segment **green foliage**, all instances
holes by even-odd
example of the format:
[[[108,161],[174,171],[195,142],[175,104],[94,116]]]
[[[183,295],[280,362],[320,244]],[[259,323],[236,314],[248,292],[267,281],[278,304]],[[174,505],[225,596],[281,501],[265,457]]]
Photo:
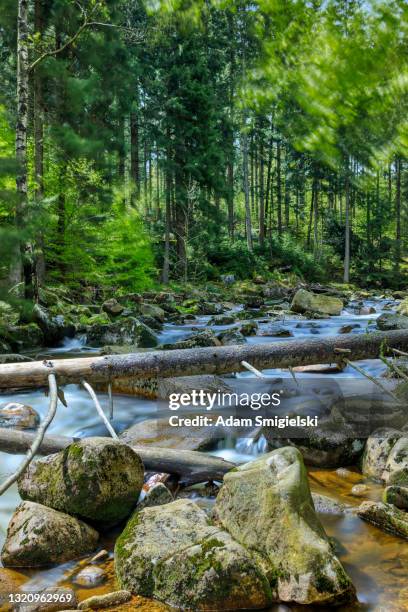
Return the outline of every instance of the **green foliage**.
[[[127,291],[136,291],[151,288],[157,275],[151,241],[138,212],[133,209],[124,209],[123,204],[117,203],[113,208],[111,217],[104,226],[104,238],[99,247],[99,256],[101,267],[98,273],[99,281],[102,285],[115,286]]]

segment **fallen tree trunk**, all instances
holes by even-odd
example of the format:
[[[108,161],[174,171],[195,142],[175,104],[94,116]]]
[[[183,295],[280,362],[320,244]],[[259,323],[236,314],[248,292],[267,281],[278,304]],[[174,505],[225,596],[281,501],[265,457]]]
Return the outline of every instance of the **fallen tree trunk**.
[[[208,480],[222,480],[225,473],[234,468],[234,464],[223,459],[195,451],[135,445],[130,446],[141,456],[146,471],[163,472],[177,475],[186,483],[202,482]],[[0,428],[0,451],[12,454],[24,454],[32,444],[36,434]],[[46,455],[61,451],[71,444],[76,439],[68,437],[46,435],[39,449],[37,454]]]
[[[408,351],[408,330],[396,330],[387,332],[376,332],[368,334],[348,334],[323,338],[259,344],[144,352],[122,355],[41,361],[0,365],[0,389],[41,387],[46,385],[49,374],[55,374],[59,384],[87,382],[94,383],[108,382],[120,378],[135,378],[144,379],[154,377],[164,378],[200,374],[224,374],[243,370],[242,361],[248,362],[259,370],[270,368],[282,368],[336,362],[340,359],[338,350],[347,352],[347,359],[354,360],[378,357],[381,352],[386,352],[388,347],[404,351]]]

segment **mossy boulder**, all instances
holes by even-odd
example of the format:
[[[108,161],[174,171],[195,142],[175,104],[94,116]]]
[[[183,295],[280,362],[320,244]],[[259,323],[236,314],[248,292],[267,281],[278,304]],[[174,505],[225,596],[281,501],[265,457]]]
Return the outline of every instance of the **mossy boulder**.
[[[37,324],[44,336],[45,345],[52,346],[57,345],[66,337],[72,337],[76,334],[76,329],[74,324],[70,318],[62,314],[52,315],[49,311],[38,304],[35,304],[32,315],[33,317],[33,322]]]
[[[408,297],[405,297],[398,306],[396,310],[396,311],[399,315],[408,316]]]
[[[383,499],[384,503],[392,504],[398,508],[404,510],[408,510],[408,487],[392,485],[385,488],[383,495]]]
[[[376,526],[382,530],[397,536],[408,539],[408,514],[393,505],[388,503],[369,501],[364,501],[358,508],[357,513],[360,518]]]
[[[44,345],[45,339],[42,331],[36,323],[30,323],[28,324],[9,327],[6,334],[7,339],[11,346],[17,351],[37,347]]]
[[[408,486],[408,437],[400,437],[393,446],[388,456],[382,477],[386,484],[391,485],[397,485]]]
[[[245,336],[251,336],[256,335],[257,331],[259,327],[257,322],[253,321],[249,321],[242,324],[239,329],[240,333]]]
[[[212,331],[208,330],[204,330],[195,334],[193,334],[184,340],[181,340],[174,343],[170,343],[162,345],[161,348],[165,350],[171,350],[201,347],[221,346],[221,342]]]
[[[272,601],[271,589],[265,576],[259,565],[241,545],[233,540],[229,534],[212,524],[204,511],[191,501],[182,499],[166,505],[148,508],[134,514],[116,543],[115,552],[115,570],[120,587],[139,595],[156,598],[174,607],[191,610],[216,610],[261,609],[267,607]]]
[[[226,325],[230,325],[234,323],[236,319],[236,314],[234,313],[225,313],[227,314],[213,316],[209,321],[208,324],[211,325],[219,325],[221,326]]]
[[[331,605],[355,599],[355,590],[341,563],[334,554],[329,541],[315,511],[308,483],[307,474],[300,451],[292,447],[285,447],[274,451],[252,462],[243,465],[227,473],[215,504],[214,514],[216,521],[257,558],[269,579],[271,588],[276,590],[279,601],[311,605]]]
[[[141,348],[149,348],[157,346],[158,342],[156,335],[149,327],[134,317],[127,317],[108,324],[97,324],[92,326],[87,332],[87,342],[90,346],[123,345],[127,344],[137,346]]]
[[[88,438],[74,443],[60,452],[32,462],[18,482],[19,493],[22,499],[36,502],[99,524],[115,524],[128,517],[137,502],[143,484],[144,468],[139,456],[128,446],[121,442],[107,438]]]
[[[6,539],[1,554],[1,561],[5,567],[37,567],[66,562],[91,552],[95,549],[99,538],[98,532],[83,522],[71,516],[36,503],[25,501],[18,506],[12,517],[8,527]]]
[[[279,438],[274,427],[264,427],[262,431],[271,448],[277,448],[288,445],[296,447],[301,453],[306,464],[311,466],[327,468],[335,468],[356,463],[363,454],[365,439],[355,437],[356,432],[352,426],[337,422],[331,418],[320,417],[319,426],[314,428],[310,427],[302,427],[289,429],[290,438]],[[306,402],[305,407],[310,415],[312,409]]]
[[[102,305],[102,310],[108,314],[114,317],[121,315],[125,309],[125,307],[121,304],[114,298],[105,301]]]
[[[343,308],[343,303],[340,298],[319,294],[315,294],[304,289],[299,289],[295,294],[292,301],[291,308],[292,312],[302,313],[309,312],[318,314],[335,316],[340,315]]]
[[[408,329],[408,316],[392,313],[383,313],[377,318],[376,322],[378,329],[384,331],[397,330],[401,330]]]
[[[403,436],[403,433],[393,428],[383,428],[375,431],[367,440],[362,460],[362,473],[366,476],[379,481],[383,478],[383,474],[387,463],[388,456],[398,440]]]
[[[140,311],[143,316],[148,316],[153,318],[160,322],[164,322],[165,316],[165,311],[160,307],[154,304],[142,303],[140,306]]]
[[[241,345],[246,343],[246,339],[240,331],[236,329],[228,329],[218,334],[217,337],[220,341],[223,346],[236,345]]]

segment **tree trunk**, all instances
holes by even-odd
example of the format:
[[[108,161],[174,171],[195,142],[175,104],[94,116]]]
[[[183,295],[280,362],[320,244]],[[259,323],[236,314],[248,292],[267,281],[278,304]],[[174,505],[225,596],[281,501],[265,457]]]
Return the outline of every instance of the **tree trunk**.
[[[33,296],[33,276],[32,247],[23,236],[26,226],[28,188],[27,149],[28,111],[29,95],[28,50],[28,0],[18,0],[17,37],[17,111],[16,134],[16,159],[18,166],[16,180],[17,197],[16,208],[16,224],[19,235],[19,252],[13,273],[15,280],[19,275],[19,280],[24,280],[24,296],[30,300]]]
[[[79,383],[84,380],[90,383],[107,382],[116,378],[161,378],[205,374],[223,374],[245,370],[242,361],[246,361],[260,370],[268,368],[283,368],[321,363],[337,363],[346,350],[346,355],[349,360],[377,358],[385,349],[387,353],[394,349],[408,351],[408,330],[386,332],[377,332],[366,334],[345,334],[336,336],[287,342],[283,341],[273,343],[159,351],[98,357],[38,361],[25,363],[5,364],[0,366],[0,389],[25,388],[36,388],[46,386],[49,374],[54,373],[57,377],[58,384]]]
[[[346,165],[345,190],[345,240],[344,263],[344,275],[343,277],[344,283],[349,283],[350,275],[350,210],[350,187],[349,164],[348,159]]]
[[[135,199],[138,200],[140,195],[140,184],[139,161],[139,129],[137,113],[133,111],[130,116],[130,153],[131,157],[130,166],[130,171],[131,179],[133,183],[133,187]]]
[[[166,201],[165,220],[165,241],[163,265],[162,276],[162,282],[167,285],[169,281],[170,261],[170,243],[171,221],[171,204],[172,182],[171,158],[170,147],[168,143],[167,150],[167,156],[165,173],[166,177],[166,192],[165,197]],[[167,129],[167,142],[170,143],[170,133]]]
[[[398,157],[396,160],[396,179],[395,202],[396,228],[395,241],[395,271],[399,273],[401,257],[401,164],[402,166],[401,158]]]
[[[259,165],[260,163],[259,172],[259,243],[262,248],[264,246],[265,234],[265,197],[264,174],[264,143],[263,134],[260,128],[260,136],[259,159]]]
[[[34,162],[35,188],[35,197],[38,205],[42,200],[44,196],[44,124],[43,87],[39,66],[34,71]],[[43,233],[40,229],[36,242],[35,265],[35,297],[38,302],[38,288],[44,283],[45,277],[45,266],[44,243]],[[34,20],[35,32],[41,35],[44,27],[43,18],[43,0],[35,0],[34,13]]]
[[[277,218],[278,234],[281,235],[282,233],[282,195],[281,172],[281,142],[279,138],[277,144]]]
[[[242,143],[243,165],[243,187],[245,202],[245,217],[246,237],[248,250],[253,251],[252,234],[251,211],[250,207],[249,190],[248,163],[248,136],[246,130],[246,117],[244,117],[244,129],[242,135]]]

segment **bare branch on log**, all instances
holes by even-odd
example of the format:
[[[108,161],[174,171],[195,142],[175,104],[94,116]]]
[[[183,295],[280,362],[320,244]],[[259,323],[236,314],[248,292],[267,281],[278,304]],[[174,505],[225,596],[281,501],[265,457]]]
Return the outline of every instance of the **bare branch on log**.
[[[98,413],[103,422],[112,438],[118,439],[118,436],[106,417],[97,397],[92,387],[86,381],[82,381],[82,384],[87,391],[91,397]]]
[[[23,474],[41,446],[47,429],[51,423],[56,413],[58,398],[58,390],[55,375],[51,373],[48,378],[49,382],[50,396],[49,408],[46,416],[40,425],[31,445],[29,448],[25,458],[14,474],[13,474],[0,485],[0,496]]]
[[[393,392],[386,387],[378,380],[373,377],[364,370],[355,364],[351,363],[348,359],[344,359],[345,363],[357,371],[384,391],[384,392],[388,394],[394,399],[398,401],[398,399]]]

